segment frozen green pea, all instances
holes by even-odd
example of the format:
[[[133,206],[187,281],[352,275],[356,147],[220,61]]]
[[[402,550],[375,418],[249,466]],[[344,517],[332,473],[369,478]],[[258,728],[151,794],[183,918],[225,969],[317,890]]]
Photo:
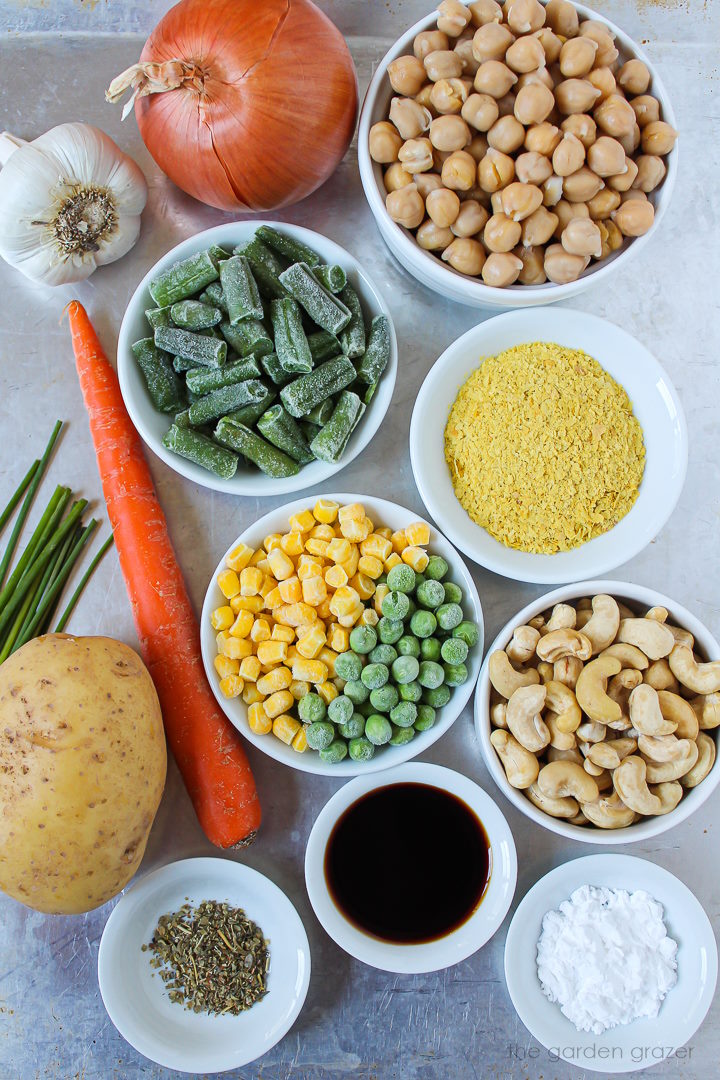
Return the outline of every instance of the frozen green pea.
[[[357,626],[352,629],[349,638],[350,648],[356,653],[361,654],[366,654],[370,653],[377,643],[377,634],[374,628],[369,626]]]
[[[389,742],[392,736],[392,727],[386,716],[375,713],[367,718],[365,729],[365,736],[374,746],[380,746]]]
[[[374,708],[370,699],[373,697],[371,692],[370,698],[356,705],[356,714],[362,716],[364,720],[376,711],[381,711]],[[367,693],[367,688],[363,687],[363,688]],[[376,693],[380,691],[375,691],[372,693]],[[364,684],[360,683],[361,686]]]
[[[346,695],[339,695],[330,702],[327,707],[328,716],[333,723],[340,724],[347,723],[352,716],[353,712],[353,703]]]
[[[450,701],[452,690],[444,684],[435,688],[425,688],[423,695],[423,702],[431,706],[436,709],[444,707]]]
[[[398,703],[399,697],[398,689],[389,682],[382,687],[372,690],[370,697],[370,703],[374,711],[384,713],[388,713]]]
[[[309,692],[302,697],[298,703],[298,715],[303,722],[311,724],[325,719],[326,713],[326,706],[324,701],[317,693]]]
[[[325,749],[320,750],[319,756],[322,761],[333,764],[339,763],[347,756],[348,750],[347,745],[345,741],[336,739]]]
[[[365,718],[359,713],[355,711],[346,722],[338,724],[338,731],[341,736],[347,740],[353,739],[363,735],[365,727]]]
[[[397,591],[391,591],[384,596],[381,605],[382,614],[387,618],[393,620],[402,620],[406,618],[408,614],[410,605],[409,598],[405,593]]]
[[[418,639],[412,635],[404,635],[397,643],[397,650],[399,654],[404,655],[418,657],[420,656],[420,643]]]
[[[350,680],[346,682],[342,693],[349,698],[356,707],[367,701],[370,695],[370,690],[359,678],[356,680]]]
[[[426,573],[417,571],[415,573],[416,583],[415,581],[416,589],[426,580]]]
[[[450,637],[443,642],[441,648],[441,655],[443,660],[448,664],[454,665],[464,663],[469,651],[467,643],[459,638]]]
[[[420,644],[420,653],[423,660],[438,661],[441,657],[441,643],[436,637],[431,637],[422,640]]]
[[[360,657],[354,652],[348,651],[338,655],[335,661],[335,670],[336,676],[347,681],[359,680],[361,674],[363,665]]]
[[[420,669],[420,665],[416,657],[404,655],[399,657],[393,662],[392,669],[392,673],[393,677],[398,684],[403,684],[410,683],[416,680]]]
[[[418,712],[417,707],[414,703],[407,701],[402,701],[393,708],[390,713],[390,719],[392,723],[402,728],[408,728],[413,726],[416,720]]]
[[[401,746],[411,742],[415,735],[415,731],[413,727],[405,727],[394,725],[392,727],[392,734],[388,744],[395,746]]]
[[[443,584],[439,581],[432,579],[426,579],[417,589],[415,594],[417,602],[422,608],[433,610],[439,607],[445,601],[445,590]]]
[[[435,615],[430,611],[418,609],[412,616],[410,622],[410,628],[415,636],[422,639],[431,637],[436,630],[437,622]]]
[[[396,620],[388,619],[386,616],[382,616],[377,625],[378,636],[383,643],[394,644],[403,636],[404,626],[402,620]]]
[[[355,761],[368,761],[373,757],[375,747],[366,737],[352,738],[348,745],[349,756]]]
[[[402,592],[407,594],[412,593],[415,587],[416,579],[416,575],[411,566],[401,563],[392,567],[388,573],[387,578],[387,582],[388,588],[392,591]]]
[[[449,686],[453,687],[458,686],[467,681],[468,677],[468,670],[465,664],[461,662],[456,664],[450,664],[446,663],[444,666],[445,678],[445,683]]]
[[[318,720],[310,723],[306,729],[306,737],[308,745],[312,749],[319,751],[323,750],[330,746],[335,737],[334,725],[324,720]],[[317,696],[308,694],[306,697],[313,696]]]
[[[430,555],[427,565],[424,572],[426,578],[440,581],[448,573],[449,567],[445,559],[437,555]]]
[[[444,681],[445,675],[443,667],[435,661],[423,661],[419,666],[419,671],[418,680],[423,687],[427,689],[434,689],[440,686]]]
[[[479,640],[479,630],[475,623],[469,620],[465,620],[453,629],[452,636],[464,641],[471,648],[477,645]]]
[[[423,693],[423,689],[418,681],[414,681],[409,683],[400,684],[398,688],[401,700],[416,703],[420,701]]]
[[[390,666],[397,657],[398,653],[394,646],[390,644],[380,643],[372,650],[368,657],[370,662],[375,663],[381,663]]]
[[[417,718],[414,725],[416,731],[421,732],[429,729],[434,725],[436,718],[436,713],[434,708],[427,704],[419,704],[417,711]]]
[[[461,588],[453,582],[444,582],[445,590],[445,602],[460,605],[463,599],[463,593]]]
[[[438,625],[444,630],[450,631],[460,624],[463,620],[463,615],[462,608],[456,602],[451,602],[442,604],[437,610],[436,615]]]
[[[373,664],[371,663],[365,666],[361,675],[361,680],[366,687],[371,690],[380,688],[386,684],[389,678],[389,670],[387,666],[383,664]]]

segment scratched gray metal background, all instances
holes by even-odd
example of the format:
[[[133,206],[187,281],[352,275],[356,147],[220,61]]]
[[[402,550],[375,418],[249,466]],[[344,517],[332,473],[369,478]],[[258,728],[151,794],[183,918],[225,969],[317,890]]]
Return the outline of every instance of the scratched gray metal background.
[[[680,180],[661,234],[636,261],[601,290],[580,296],[571,306],[611,318],[643,340],[669,370],[686,408],[690,435],[690,467],[685,491],[670,522],[647,550],[617,571],[617,577],[657,586],[684,603],[720,634],[718,431],[720,324],[717,311],[720,138],[717,92],[717,44],[720,39],[720,3],[696,0],[598,0],[597,7],[645,44],[672,94],[681,132]],[[427,976],[391,976],[360,965],[341,952],[319,927],[309,907],[303,881],[303,847],[314,818],[339,781],[286,771],[250,748],[266,819],[258,843],[240,858],[272,877],[292,898],[306,924],[312,945],[313,977],[305,1008],[290,1034],[263,1059],[232,1074],[243,1080],[352,1080],[581,1077],[581,1069],[551,1061],[517,1019],[504,986],[502,959],[507,920],[490,945],[457,967]],[[192,201],[163,179],[144,148],[132,119],[121,126],[119,112],[103,103],[108,78],[136,59],[143,38],[170,4],[163,0],[0,0],[0,121],[3,127],[30,139],[58,122],[80,118],[105,128],[142,165],[151,187],[141,240],[132,253],[78,289],[110,353],[128,297],[149,266],[178,240],[229,217]],[[157,1080],[174,1076],[138,1055],[115,1032],[104,1011],[95,980],[98,942],[111,905],[82,917],[46,917],[0,898],[0,1080]],[[337,479],[343,489],[381,493],[422,512],[406,452],[410,412],[423,376],[446,345],[483,316],[444,301],[415,283],[387,254],[364,201],[352,149],[329,184],[286,214],[288,219],[325,232],[357,255],[384,289],[396,321],[402,356],[393,406],[371,447]],[[34,456],[57,414],[72,421],[51,474],[98,501],[101,493],[65,329],[57,324],[71,291],[36,289],[0,264],[0,495],[10,492],[21,465]],[[186,483],[150,455],[151,465],[184,570],[198,609],[219,552],[253,519],[284,500],[232,500]],[[469,708],[427,757],[468,773],[497,797],[514,830],[519,854],[517,901],[548,868],[594,849],[555,838],[514,812],[498,794],[479,760]],[[662,837],[631,850],[666,866],[691,885],[717,926],[720,904],[717,847],[720,801],[717,797],[694,818]],[[363,87],[388,44],[429,9],[431,0],[323,0],[320,4],[348,37]],[[214,853],[200,831],[173,766],[142,871],[181,857]],[[75,632],[112,634],[136,643],[115,554],[110,553],[72,620]],[[718,1074],[720,1055],[717,1003],[682,1058],[654,1067],[647,1076],[704,1080]],[[474,567],[489,637],[540,588],[515,584]]]

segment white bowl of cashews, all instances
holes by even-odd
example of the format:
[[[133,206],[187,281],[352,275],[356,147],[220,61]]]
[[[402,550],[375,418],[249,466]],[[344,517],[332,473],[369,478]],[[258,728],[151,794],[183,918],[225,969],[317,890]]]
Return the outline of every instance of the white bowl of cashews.
[[[503,627],[486,654],[475,697],[475,727],[485,762],[497,785],[514,806],[537,824],[567,838],[595,844],[615,844],[641,841],[665,832],[693,814],[720,784],[720,766],[716,754],[716,733],[720,728],[720,645],[701,622],[677,602],[647,587],[611,579],[575,583],[547,593],[522,609]]]
[[[545,304],[575,296],[616,272],[656,234],[674,189],[678,156],[673,109],[657,72],[638,45],[604,16],[568,0],[550,0],[544,26],[540,0],[507,0],[502,9],[492,0],[446,0],[397,40],[377,66],[366,95],[359,120],[358,153],[361,182],[382,237],[403,267],[424,285],[446,297],[474,307],[514,308]],[[610,175],[607,163],[618,151],[618,141],[628,153],[618,175]],[[631,132],[622,118],[632,98],[637,121]],[[579,32],[563,25],[573,7],[578,14]],[[595,87],[595,101],[574,100]],[[389,66],[403,56],[408,71]],[[469,189],[473,161],[479,174]],[[577,218],[570,231],[563,234],[571,218]],[[513,79],[511,88],[496,82]],[[472,40],[478,32],[489,40]]]

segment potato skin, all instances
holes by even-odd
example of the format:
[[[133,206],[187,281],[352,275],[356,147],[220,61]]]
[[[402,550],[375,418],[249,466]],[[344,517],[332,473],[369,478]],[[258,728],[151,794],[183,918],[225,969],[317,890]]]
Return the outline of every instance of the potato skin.
[[[0,665],[0,890],[38,911],[63,914],[82,913],[105,903],[124,887],[140,864],[165,783],[167,760],[160,704],[151,678],[140,657],[129,647],[110,638],[50,634],[31,641]]]

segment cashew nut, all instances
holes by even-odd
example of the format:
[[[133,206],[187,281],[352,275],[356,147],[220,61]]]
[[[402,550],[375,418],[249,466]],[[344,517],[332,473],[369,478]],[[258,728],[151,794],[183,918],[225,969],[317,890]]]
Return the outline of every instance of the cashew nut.
[[[632,725],[628,715],[623,715],[620,720],[611,722],[606,725],[610,730],[628,733],[632,729]]]
[[[633,726],[637,731],[644,735],[654,736],[667,735],[674,733],[677,727],[676,723],[665,719],[661,711],[657,691],[648,685],[643,683],[635,688],[630,694],[629,703],[630,718]]]
[[[577,612],[575,627],[578,631],[583,630],[585,626],[592,618],[592,609],[584,609]]]
[[[545,617],[541,614],[540,614],[528,620],[528,625],[536,629],[540,632],[545,626]]]
[[[588,820],[581,810],[578,814],[571,818],[567,819],[567,823],[573,825],[579,826],[583,826],[589,824]]]
[[[677,693],[679,689],[679,683],[672,673],[669,666],[667,659],[663,658],[652,663],[643,674],[643,681],[647,683],[658,691],[665,690],[670,690],[674,693]]]
[[[578,678],[575,690],[577,701],[581,709],[593,720],[605,724],[622,718],[622,708],[606,694],[607,679],[619,673],[621,669],[621,661],[613,656],[603,655],[586,664]]]
[[[650,608],[646,613],[644,617],[661,623],[665,623],[669,615],[668,611],[664,606],[657,605]]]
[[[579,611],[584,610],[588,610],[592,611],[592,599],[589,597],[584,597],[579,599],[576,603],[576,610]]]
[[[576,733],[577,738],[583,742],[588,743],[593,743],[603,741],[607,733],[607,728],[604,724],[594,721],[585,721],[577,728]]]
[[[537,807],[553,817],[568,818],[576,816],[580,810],[578,802],[573,798],[551,798],[542,794],[536,782],[525,791],[528,799]]]
[[[683,743],[688,740],[679,740],[674,734],[659,736],[649,736],[640,734],[638,738],[638,747],[643,757],[657,763],[674,761],[683,754]]]
[[[587,753],[589,758],[593,763],[606,769],[614,770],[625,757],[635,752],[637,745],[636,740],[631,738],[621,738],[590,745]]]
[[[693,636],[689,631],[667,623],[667,627],[673,635],[676,644],[680,644],[685,645],[692,649],[694,648],[695,641]]]
[[[502,701],[493,705],[490,710],[490,716],[492,725],[496,728],[507,730],[507,722],[506,718],[507,702]]]
[[[540,661],[537,665],[537,670],[542,683],[545,685],[552,680],[554,672],[554,666],[546,661]]]
[[[557,714],[557,725],[559,730],[565,732],[575,732],[582,721],[582,714],[575,695],[573,691],[563,683],[553,679],[545,683],[546,697],[546,707]]]
[[[715,763],[716,753],[716,747],[715,740],[701,731],[697,737],[698,757],[694,766],[684,775],[679,780],[683,788],[691,788],[697,786],[708,774]]]
[[[675,781],[663,782],[649,788],[652,794],[659,798],[661,802],[660,814],[665,814],[670,812],[675,809],[682,797],[683,791],[681,784]]]
[[[548,761],[564,760],[573,761],[579,765],[583,765],[583,759],[577,747],[567,750],[563,750],[550,746],[547,750],[546,756]]]
[[[490,740],[496,751],[503,765],[509,783],[515,788],[522,789],[529,787],[537,778],[539,770],[539,763],[537,757],[518,742],[509,732],[502,730],[496,730],[491,733]]]
[[[636,617],[636,613],[630,609],[627,605],[620,601],[618,601],[618,606],[621,619],[633,618]]]
[[[580,766],[570,761],[555,761],[547,764],[540,770],[537,781],[537,787],[544,796],[554,799],[572,797],[582,803],[591,801],[598,797],[599,791],[596,781]]]
[[[699,727],[699,721],[691,704],[676,693],[666,690],[658,690],[658,699],[661,711],[664,719],[676,725],[674,734],[679,738],[697,739]]]
[[[601,766],[599,766],[586,757],[583,763],[584,771],[594,778],[598,778],[602,776],[607,776],[610,774]]]
[[[589,660],[593,649],[591,643],[585,635],[573,629],[564,628],[551,631],[541,638],[536,647],[536,651],[539,658],[553,663],[560,658],[567,656],[575,656],[582,660]]]
[[[651,783],[661,783],[680,779],[694,767],[697,761],[699,754],[697,742],[690,740],[677,740],[677,756],[670,761],[662,762],[656,762],[645,758],[647,766],[647,780]]]
[[[526,663],[533,657],[540,635],[538,630],[528,625],[522,625],[515,628],[512,639],[505,650],[511,661],[522,664]]]
[[[614,598],[606,594],[598,594],[592,598],[592,616],[584,625],[583,632],[590,640],[592,644],[592,654],[596,655],[611,645],[619,631],[620,615],[617,603]]]
[[[720,726],[720,693],[713,693],[708,695],[694,698],[689,702],[698,719],[700,729],[705,730],[710,730]]]
[[[506,720],[508,728],[519,742],[529,751],[537,753],[544,749],[550,742],[550,731],[540,715],[545,703],[545,687],[538,685],[520,686],[513,694],[508,702],[506,713]]]
[[[577,657],[564,657],[554,663],[554,670],[553,679],[568,686],[572,690],[574,690],[579,674],[583,667],[583,662]]]
[[[558,723],[558,714],[548,709],[544,714],[543,718],[547,726],[550,733],[550,745],[555,748],[563,750],[568,750],[574,748],[576,744],[576,740],[575,735],[562,729]]]
[[[609,680],[607,690],[608,696],[619,704],[625,717],[629,716],[629,696],[631,691],[644,680],[641,672],[633,668],[624,668]]]
[[[649,790],[646,778],[647,772],[647,767],[644,759],[638,756],[630,755],[613,771],[613,782],[615,790],[624,804],[635,812],[646,816],[660,814],[662,807],[662,803],[660,798]]]
[[[539,676],[535,668],[519,671],[513,667],[507,654],[504,650],[496,650],[490,656],[488,662],[488,675],[493,686],[504,699],[509,699],[516,689],[539,683]]]
[[[620,621],[617,638],[618,642],[633,644],[643,652],[649,660],[656,660],[669,655],[675,643],[673,635],[665,625],[652,619],[642,618],[627,618]]]
[[[574,629],[576,624],[576,609],[570,605],[563,603],[559,603],[554,606],[546,624],[549,632],[561,629]]]
[[[613,792],[609,795],[599,795],[598,799],[582,805],[582,811],[591,823],[601,828],[609,829],[626,828],[636,820],[636,813],[623,803],[617,793]]]
[[[649,665],[649,660],[642,650],[631,644],[617,642],[601,652],[599,656],[613,656],[620,660],[623,669],[628,668],[643,670],[647,669]]]
[[[704,663],[698,663],[693,654],[692,650],[688,646],[679,644],[674,646],[670,652],[669,663],[672,672],[682,685],[697,694],[706,695],[720,691],[720,660]]]

